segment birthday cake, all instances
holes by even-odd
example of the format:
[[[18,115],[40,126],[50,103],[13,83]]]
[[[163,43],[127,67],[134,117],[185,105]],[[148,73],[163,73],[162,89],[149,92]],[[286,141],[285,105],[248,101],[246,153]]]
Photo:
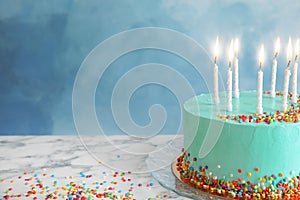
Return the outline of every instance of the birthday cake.
[[[213,104],[213,95],[207,94],[203,94],[192,98],[185,102],[183,114],[184,136],[184,148],[182,153],[177,159],[176,164],[176,168],[180,175],[180,179],[187,184],[202,191],[229,198],[244,199],[300,199],[300,141],[299,104],[288,100],[288,109],[283,112],[281,108],[282,97],[279,92],[275,97],[271,97],[266,93],[263,94],[263,113],[259,114],[255,113],[257,95],[256,91],[245,91],[240,93],[240,98],[232,98],[232,111],[227,113],[226,108],[226,96],[225,92],[220,94],[220,104]]]

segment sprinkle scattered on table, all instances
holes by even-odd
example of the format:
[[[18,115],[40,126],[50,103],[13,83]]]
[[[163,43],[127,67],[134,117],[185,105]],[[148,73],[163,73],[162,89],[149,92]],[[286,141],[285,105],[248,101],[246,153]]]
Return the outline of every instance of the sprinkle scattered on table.
[[[104,199],[110,199],[115,200],[119,199],[124,200],[135,200],[136,198],[134,194],[136,190],[151,190],[155,184],[152,182],[146,183],[134,182],[134,177],[131,172],[123,173],[125,172],[111,172],[103,171],[97,174],[91,174],[87,172],[79,172],[79,174],[65,176],[64,178],[59,177],[52,173],[48,174],[44,171],[42,174],[25,172],[16,179],[1,179],[0,185],[1,193],[0,200],[15,199],[44,199],[48,200],[53,199],[81,200]],[[153,196],[145,197],[146,200],[165,199],[169,198],[168,193],[162,193],[158,194],[153,194]],[[18,187],[17,191],[13,188]],[[22,190],[20,191],[20,186]]]

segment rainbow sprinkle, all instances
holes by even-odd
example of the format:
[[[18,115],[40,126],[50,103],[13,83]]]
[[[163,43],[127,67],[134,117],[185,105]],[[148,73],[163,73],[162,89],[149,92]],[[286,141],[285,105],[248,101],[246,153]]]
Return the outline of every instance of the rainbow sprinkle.
[[[191,164],[189,153],[183,150],[183,152],[177,159],[176,167],[180,175],[181,180],[188,185],[195,188],[208,193],[219,196],[236,199],[300,199],[300,174],[292,177],[284,177],[282,173],[278,173],[278,175],[265,176],[258,179],[258,183],[252,183],[249,181],[245,181],[240,178],[236,180],[228,180],[225,176],[220,179],[212,174],[207,172],[209,167],[204,165],[204,167],[200,166],[198,170],[189,165]],[[250,172],[246,172],[247,176],[251,176],[253,174]],[[260,170],[256,167],[253,172],[254,173]],[[242,169],[238,169],[238,173],[243,173]],[[291,172],[290,175],[295,174]]]
[[[248,115],[242,115],[244,114],[238,115],[227,115],[225,116],[221,114],[218,114],[218,118],[223,120],[226,121],[231,120],[235,121],[239,123],[263,123],[270,124],[276,122],[296,123],[299,122],[300,114],[300,100],[298,96],[298,100],[296,104],[291,104],[288,108],[288,109],[283,112],[282,112],[278,110],[275,112],[271,112],[269,113],[265,112],[262,114],[255,113]],[[287,96],[291,99],[292,98],[292,94],[290,92]],[[279,96],[282,94],[280,92],[276,92],[276,95]],[[265,95],[268,92],[264,91]]]
[[[86,172],[80,172],[79,174],[72,176],[66,176],[64,180],[58,179],[55,174],[46,174],[48,173],[39,174],[35,173],[33,174],[26,172],[19,176],[16,180],[12,179],[11,180],[1,179],[0,186],[1,189],[7,188],[2,193],[0,200],[17,199],[31,199],[36,200],[41,198],[47,200],[57,199],[78,200],[108,199],[113,200],[135,200],[134,191],[143,189],[149,191],[154,186],[154,182],[146,183],[134,183],[130,172],[125,173],[123,172],[118,172],[108,173],[104,171],[100,175],[86,174]],[[145,198],[146,200],[163,199],[169,198],[168,194],[163,192],[153,196]],[[17,184],[22,185],[27,190],[15,192],[17,189],[12,188]],[[109,182],[102,176],[107,176],[109,174]],[[125,191],[120,188],[127,188]]]

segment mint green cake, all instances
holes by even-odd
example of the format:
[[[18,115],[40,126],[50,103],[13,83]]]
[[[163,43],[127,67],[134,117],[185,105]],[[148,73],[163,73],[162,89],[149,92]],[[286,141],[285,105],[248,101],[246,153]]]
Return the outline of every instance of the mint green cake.
[[[203,94],[196,97],[192,98],[185,102],[183,114],[184,136],[184,150],[181,156],[177,160],[177,169],[181,175],[181,179],[186,183],[194,187],[219,195],[235,198],[259,198],[263,197],[276,198],[289,196],[297,198],[300,197],[300,184],[299,180],[300,164],[300,123],[298,123],[299,113],[299,104],[293,105],[289,100],[289,108],[284,112],[280,111],[282,98],[279,94],[275,98],[271,98],[268,93],[263,95],[263,104],[264,114],[255,114],[257,98],[256,91],[246,91],[241,93],[238,99],[233,98],[232,104],[233,110],[230,112],[226,112],[226,100],[225,93],[220,93],[220,104],[214,104],[212,95],[208,94]]]

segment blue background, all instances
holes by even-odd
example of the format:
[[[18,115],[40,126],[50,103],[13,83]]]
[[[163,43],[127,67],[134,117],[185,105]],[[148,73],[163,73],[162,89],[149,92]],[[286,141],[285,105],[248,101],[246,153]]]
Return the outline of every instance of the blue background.
[[[72,113],[72,90],[77,71],[85,58],[96,45],[113,35],[117,33],[135,28],[150,27],[160,27],[172,29],[184,33],[193,38],[207,50],[211,55],[216,36],[220,35],[222,48],[219,64],[222,77],[225,78],[226,62],[225,49],[232,37],[239,37],[241,42],[240,58],[240,90],[256,89],[257,51],[260,44],[264,42],[267,52],[264,83],[265,89],[269,89],[271,62],[273,51],[274,42],[277,36],[281,37],[283,47],[279,55],[278,84],[278,89],[282,89],[287,39],[289,35],[294,39],[299,37],[300,27],[300,3],[296,1],[285,2],[256,0],[250,1],[227,0],[223,1],[159,0],[126,0],[122,1],[110,0],[86,1],[54,0],[49,1],[17,0],[0,0],[0,135],[62,134],[76,134]],[[111,113],[109,100],[112,89],[121,74],[138,65],[151,62],[166,64],[180,70],[184,69],[186,77],[191,83],[197,93],[208,92],[199,74],[193,72],[193,68],[189,64],[179,57],[170,53],[151,50],[141,50],[122,57],[112,64],[100,81],[97,91],[97,114],[102,117],[105,132],[109,134],[121,134],[120,129],[115,124]],[[147,85],[137,90],[132,97],[129,108],[133,119],[140,125],[146,125],[150,122],[147,114],[149,106],[155,103],[164,104],[168,115],[168,119],[162,133],[171,134],[177,132],[177,125],[180,121],[180,110],[175,96],[165,88],[155,85]],[[87,134],[92,134],[94,130],[89,130]]]

